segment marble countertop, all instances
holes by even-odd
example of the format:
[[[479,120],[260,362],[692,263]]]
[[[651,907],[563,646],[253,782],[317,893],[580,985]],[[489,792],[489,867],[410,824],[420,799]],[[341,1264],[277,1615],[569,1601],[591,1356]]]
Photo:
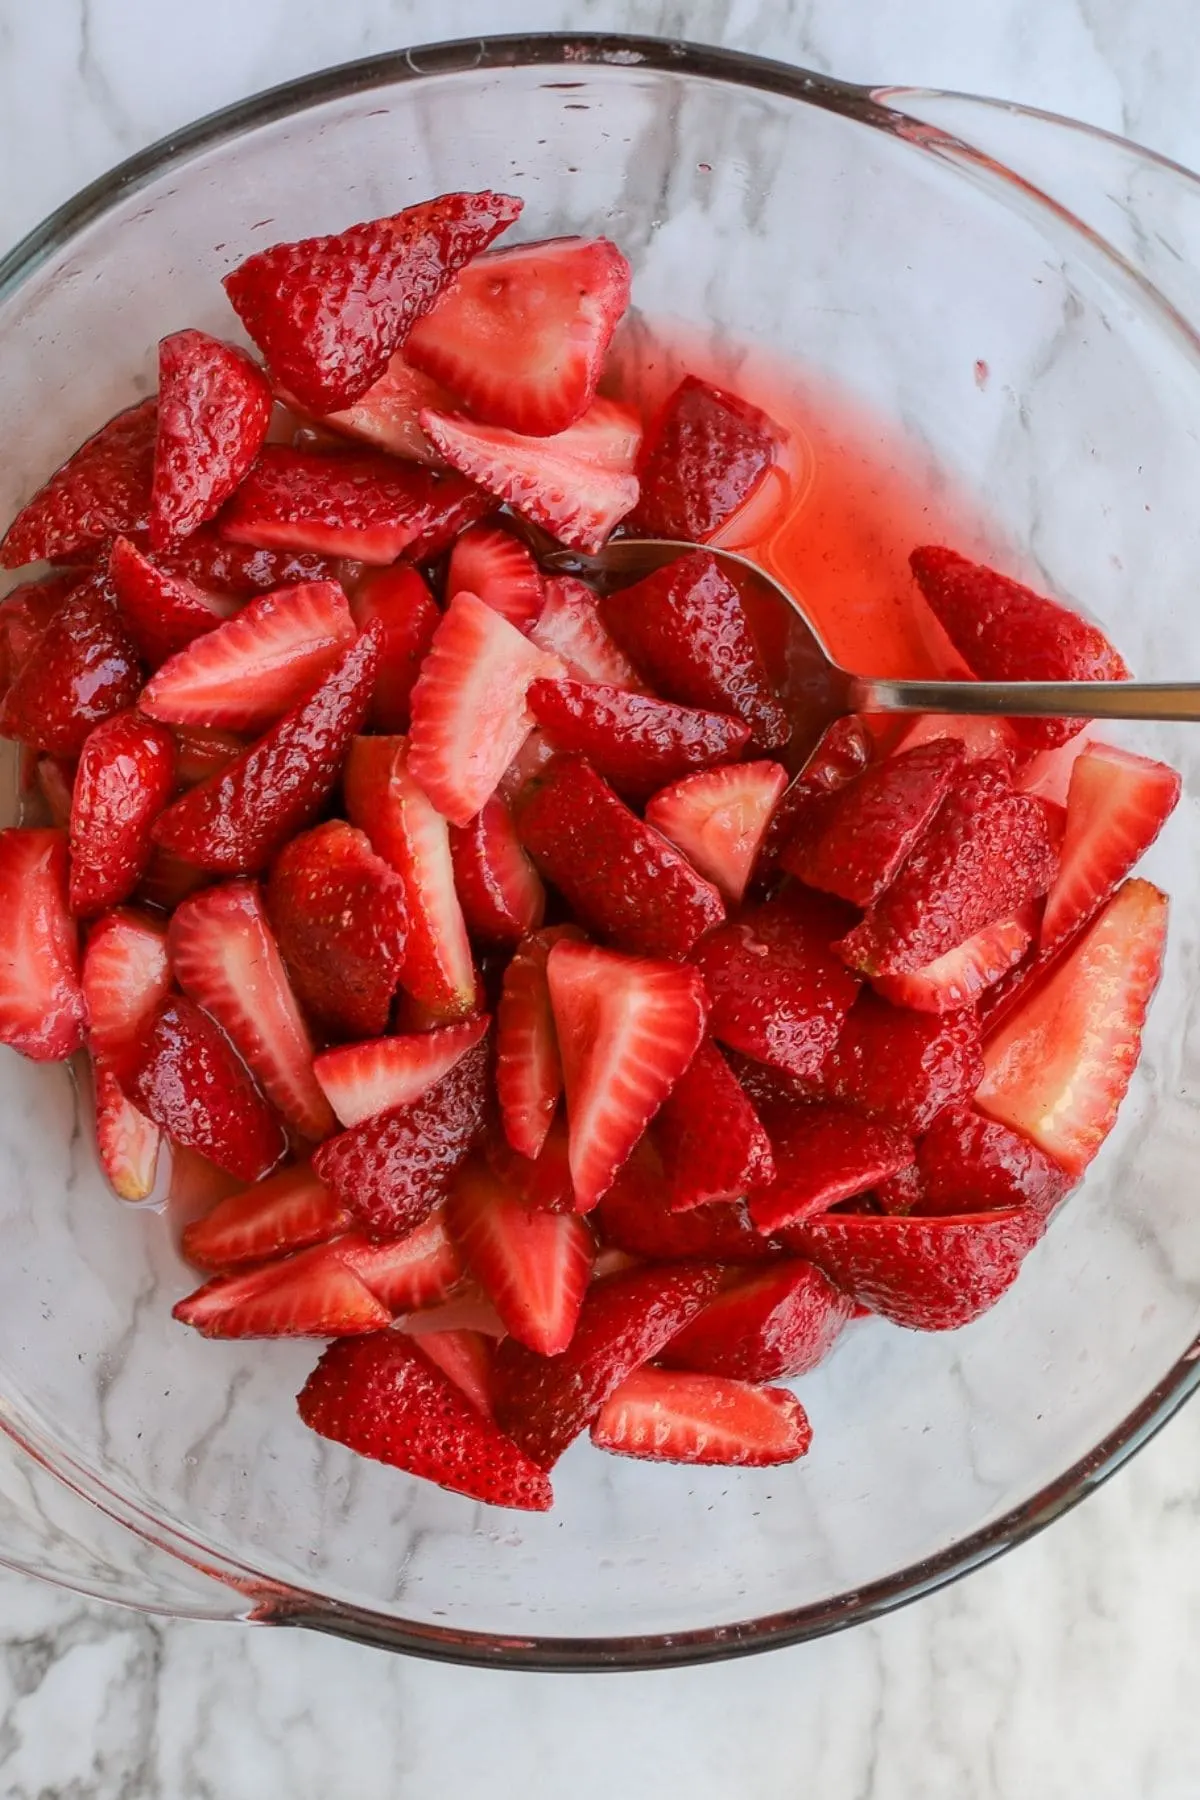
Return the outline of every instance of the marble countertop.
[[[597,1677],[507,1676],[411,1662],[315,1636],[161,1621],[105,1608],[15,1576],[0,1576],[0,1797],[6,1800],[262,1799],[430,1800],[442,1792],[515,1800],[687,1794],[691,1800],[916,1800],[1194,1800],[1200,1774],[1200,1408],[1192,1406],[1095,1498],[1002,1562],[880,1623],[795,1650],[696,1671]],[[621,28],[723,43],[866,81],[908,82],[986,92],[1081,116],[1200,167],[1199,48],[1190,11],[1180,0],[991,0],[985,9],[946,0],[510,0],[212,0],[191,9],[160,0],[0,0],[0,250],[102,169],[191,118],[280,80],[367,53],[494,28]]]

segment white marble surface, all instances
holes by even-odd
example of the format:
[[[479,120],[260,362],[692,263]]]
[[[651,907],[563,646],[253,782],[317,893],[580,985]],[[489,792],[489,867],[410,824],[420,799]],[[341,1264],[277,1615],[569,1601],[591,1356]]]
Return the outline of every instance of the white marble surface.
[[[1188,1800],[1200,1790],[1200,1725],[1193,1697],[1200,1670],[1200,1414],[1194,1405],[1098,1496],[1003,1562],[881,1624],[768,1658],[660,1676],[510,1677],[403,1661],[317,1637],[155,1621],[98,1607],[16,1577],[0,1578],[0,1795],[16,1800],[291,1796],[291,1800],[425,1800],[445,1791],[509,1800],[686,1794],[693,1800],[787,1800],[805,1793],[835,1800]],[[1186,0],[996,0],[980,9],[949,0],[529,0],[214,0],[186,9],[170,0],[0,0],[0,249],[105,166],[195,116],[278,80],[358,55],[489,28],[629,28],[724,42],[863,80],[941,85],[1001,94],[1086,118],[1200,166],[1199,47]]]

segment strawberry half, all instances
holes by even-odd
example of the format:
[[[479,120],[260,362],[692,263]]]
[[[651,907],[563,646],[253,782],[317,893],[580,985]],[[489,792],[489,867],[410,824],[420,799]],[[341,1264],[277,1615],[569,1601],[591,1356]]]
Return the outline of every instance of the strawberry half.
[[[687,376],[670,396],[648,440],[639,470],[642,490],[636,517],[638,530],[651,537],[704,541],[713,535],[749,499],[776,458],[780,431],[763,413],[737,397],[694,376]]]
[[[131,1202],[146,1200],[153,1193],[162,1138],[161,1130],[125,1094],[116,1070],[103,1058],[97,1056],[93,1070],[96,1141],[98,1155],[107,1180],[118,1198]]]
[[[546,970],[547,959],[555,943],[582,936],[574,926],[566,925],[546,929],[528,937],[518,948],[506,968],[497,1013],[496,1089],[506,1140],[515,1152],[528,1159],[540,1156],[564,1085]]]
[[[403,1313],[443,1301],[460,1282],[464,1268],[458,1247],[448,1231],[444,1209],[437,1209],[398,1241],[374,1243],[361,1233],[347,1232],[334,1240],[333,1247],[339,1257],[392,1313]]]
[[[290,1166],[246,1190],[223,1197],[206,1216],[187,1225],[182,1234],[182,1253],[194,1267],[220,1273],[247,1264],[256,1264],[333,1238],[349,1221],[327,1188],[306,1163]]]
[[[760,761],[703,771],[686,777],[654,795],[645,808],[645,821],[684,852],[697,871],[716,886],[727,903],[735,906],[742,901],[773,813],[788,784],[787,773],[778,762]]]
[[[695,1370],[742,1381],[757,1382],[795,1378],[821,1363],[851,1315],[852,1304],[813,1263],[788,1258],[761,1272],[743,1274],[716,1294],[660,1352],[660,1360],[668,1367]]]
[[[190,580],[159,567],[126,537],[115,538],[108,559],[108,572],[121,617],[140,659],[155,669],[204,634],[215,629],[235,608],[235,603],[210,594]]]
[[[692,771],[735,759],[745,746],[750,732],[743,722],[726,714],[687,708],[619,688],[561,680],[534,680],[528,691],[528,707],[557,749],[585,755],[599,774],[623,794],[643,799],[655,789]]]
[[[18,676],[40,644],[46,630],[68,596],[84,578],[77,572],[69,572],[35,582],[27,582],[10,591],[0,604],[0,692],[5,691]]]
[[[393,1036],[333,1048],[316,1058],[313,1070],[341,1125],[348,1128],[397,1107],[410,1105],[437,1083],[485,1037],[490,1022],[486,1014],[482,1016],[417,1034]]]
[[[842,1107],[817,1104],[769,1111],[767,1117],[775,1159],[775,1181],[759,1182],[749,1200],[749,1212],[757,1229],[767,1235],[864,1193],[914,1162],[913,1143],[902,1132]]]
[[[984,1072],[977,1021],[971,1009],[940,1015],[919,1013],[893,1007],[870,992],[863,992],[848,1014],[836,1046],[822,1072],[822,1083],[831,1095],[914,1136],[926,1129],[943,1107],[971,1095]]]
[[[368,723],[379,732],[396,733],[408,730],[411,693],[442,616],[418,570],[404,563],[367,572],[357,584],[351,600],[351,614],[362,631],[375,624],[381,634],[379,668],[368,714]]]
[[[1179,772],[1162,763],[1104,744],[1091,744],[1073,765],[1068,796],[1066,825],[1058,874],[1047,898],[1039,945],[1044,951],[1059,942],[1097,910],[1155,840],[1177,803],[1182,789]]]
[[[924,1215],[971,1213],[1027,1205],[1047,1216],[1072,1184],[1062,1167],[1029,1139],[967,1106],[950,1106],[942,1111],[916,1148],[921,1187],[917,1210]]]
[[[127,907],[107,914],[90,929],[83,961],[82,984],[89,1024],[88,1044],[96,1054],[116,1052],[139,1042],[172,986],[165,926]]]
[[[798,775],[784,793],[769,819],[751,878],[758,885],[766,884],[776,872],[781,853],[818,796],[834,792],[851,781],[869,765],[874,753],[874,743],[862,720],[854,714],[834,722],[824,733]]]
[[[569,1345],[591,1276],[595,1247],[590,1230],[577,1213],[551,1213],[530,1206],[508,1191],[483,1164],[469,1163],[459,1174],[446,1205],[448,1221],[472,1274],[492,1301],[512,1338],[544,1356],[556,1356]]]
[[[434,449],[420,427],[420,412],[425,408],[444,409],[453,407],[453,397],[440,385],[411,366],[400,353],[394,353],[379,377],[356,402],[320,417],[320,426],[369,444],[392,455],[423,464],[437,461]],[[304,411],[295,397],[281,390],[281,397],[295,410]]]
[[[597,1206],[595,1217],[602,1237],[611,1247],[650,1261],[697,1259],[727,1263],[757,1263],[774,1258],[779,1251],[756,1231],[743,1202],[710,1202],[683,1212],[674,1212],[661,1161],[649,1137],[639,1144]]]
[[[657,1120],[656,1135],[674,1211],[685,1211],[706,1202],[738,1199],[751,1188],[772,1182],[775,1171],[770,1141],[750,1101],[717,1048],[711,1043],[702,1044],[663,1104]]]
[[[529,635],[537,645],[559,657],[573,678],[634,691],[644,691],[643,685],[632,663],[601,621],[596,596],[584,583],[571,576],[549,578],[544,582],[545,600]]]
[[[709,1374],[640,1367],[608,1397],[591,1427],[591,1441],[602,1450],[639,1459],[701,1465],[764,1467],[795,1461],[807,1453],[813,1433],[801,1403],[785,1389],[757,1386]]]
[[[73,786],[70,820],[70,909],[77,918],[100,914],[129,897],[146,871],[153,849],[151,826],[172,795],[175,773],[175,743],[167,728],[134,712],[124,712],[102,722],[89,734],[83,746]]]
[[[556,1110],[543,1143],[536,1156],[530,1157],[514,1150],[505,1139],[492,1134],[485,1145],[488,1165],[506,1188],[529,1207],[548,1212],[576,1212],[574,1189],[570,1173],[569,1136],[565,1117]]]
[[[64,560],[93,551],[109,534],[145,530],[148,522],[157,422],[157,402],[151,398],[115,416],[69,458],[21,510],[0,543],[0,567],[13,568],[44,560]]]
[[[949,1012],[973,1005],[993,986],[1022,962],[1033,940],[1036,917],[1034,906],[1029,905],[1013,918],[996,922],[920,969],[904,974],[875,977],[873,987],[892,1004],[926,1012]]]
[[[82,1046],[87,1010],[80,984],[77,930],[67,906],[67,835],[60,830],[15,828],[0,831],[0,1041],[37,1061],[63,1060]]]
[[[330,1244],[323,1243],[247,1272],[216,1277],[175,1305],[171,1316],[211,1338],[334,1337],[381,1331],[391,1323],[391,1311],[368,1290]]]
[[[282,1159],[286,1145],[282,1129],[246,1067],[217,1023],[189,998],[167,999],[143,1039],[141,1060],[132,1086],[139,1105],[177,1144],[196,1151],[242,1181],[258,1181]]]
[[[264,371],[240,350],[197,330],[184,330],[162,339],[159,345],[159,379],[157,432],[149,526],[151,546],[159,548],[190,534],[215,515],[245,477],[266,437],[273,405],[272,387]]]
[[[457,539],[452,550],[446,576],[446,599],[451,600],[462,590],[473,594],[505,617],[514,627],[525,630],[539,617],[543,606],[543,581],[531,551],[507,530],[480,524],[467,530]]]
[[[315,553],[258,547],[229,541],[210,526],[156,554],[155,563],[162,571],[199,586],[206,594],[242,600],[295,583],[338,579],[339,565]]]
[[[455,882],[468,928],[476,938],[499,943],[515,941],[541,924],[546,898],[542,881],[522,846],[507,803],[495,793],[467,826],[451,826],[449,838]]]
[[[0,734],[16,738],[28,746],[69,758],[78,755],[92,727],[135,703],[142,681],[134,649],[120,616],[112,590],[103,576],[97,574],[71,591],[50,621],[33,654],[28,657],[0,707]]]

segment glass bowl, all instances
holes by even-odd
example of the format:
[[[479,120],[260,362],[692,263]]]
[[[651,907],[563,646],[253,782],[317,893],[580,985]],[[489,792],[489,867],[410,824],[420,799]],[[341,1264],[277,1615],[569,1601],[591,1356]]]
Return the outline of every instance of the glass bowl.
[[[341,68],[246,102],[144,153],[80,195],[0,263],[0,516],[6,517],[85,432],[152,386],[156,339],[186,324],[231,331],[218,276],[258,246],[347,224],[450,188],[505,187],[524,195],[523,235],[605,229],[633,259],[639,305],[700,335],[793,359],[837,383],[930,471],[928,536],[938,535],[940,491],[979,496],[1001,553],[1099,618],[1143,677],[1200,673],[1194,578],[1200,566],[1200,372],[1193,263],[1200,188],[1183,170],[1071,123],[967,97],[854,88],[765,61],[656,40],[542,36],[440,46]],[[304,1430],[290,1400],[314,1358],[309,1344],[204,1344],[169,1318],[189,1278],[159,1217],[114,1203],[103,1185],[70,1071],[0,1057],[0,1545],[9,1564],[162,1613],[314,1626],[415,1653],[518,1667],[663,1666],[797,1641],[907,1601],[1020,1541],[1087,1492],[1161,1424],[1195,1387],[1200,1346],[1200,1218],[1192,1189],[1200,1112],[1198,741],[1183,726],[1127,736],[1184,767],[1188,797],[1147,865],[1175,903],[1168,961],[1136,1077],[1112,1139],[1009,1295],[977,1324],[948,1337],[859,1323],[800,1389],[816,1429],[813,1453],[792,1468],[742,1472],[647,1468],[576,1446],[556,1471],[557,1508],[546,1517],[493,1512],[352,1456]]]

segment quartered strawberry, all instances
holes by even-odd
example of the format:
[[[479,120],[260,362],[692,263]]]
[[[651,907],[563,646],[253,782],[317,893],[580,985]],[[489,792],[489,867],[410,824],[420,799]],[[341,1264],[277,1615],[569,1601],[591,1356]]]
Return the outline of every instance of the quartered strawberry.
[[[299,1001],[320,1028],[334,1036],[376,1037],[385,1031],[402,968],[407,934],[404,888],[400,877],[373,849],[365,834],[341,820],[330,820],[291,840],[275,859],[265,891],[266,906]]]
[[[369,444],[392,455],[422,463],[437,461],[435,450],[420,428],[420,412],[427,407],[439,410],[453,408],[453,397],[439,384],[410,365],[401,353],[393,354],[380,377],[354,403],[320,417],[320,426]],[[281,397],[296,409],[303,410],[293,396],[281,390]]]
[[[545,598],[540,612],[529,633],[535,643],[560,657],[569,675],[578,680],[596,682],[633,691],[644,691],[643,685],[632,663],[601,621],[596,595],[582,582],[570,576],[548,578],[544,584]]]
[[[543,876],[558,889],[581,924],[637,956],[686,957],[699,938],[724,919],[724,907],[716,888],[702,879],[672,845],[635,815],[581,756],[559,755],[547,766],[540,780],[520,795],[514,807],[518,832]]]
[[[977,1021],[972,1009],[939,1015],[914,1012],[894,1007],[870,992],[863,992],[847,1016],[837,1043],[822,1072],[822,1083],[831,1095],[914,1136],[926,1129],[943,1107],[971,1095],[984,1072]]]
[[[114,540],[108,562],[109,577],[124,625],[141,661],[156,669],[198,638],[213,630],[235,610],[236,602],[209,593],[189,579],[160,567],[129,539],[121,536]]]
[[[497,793],[486,802],[478,815],[465,826],[451,825],[450,843],[455,882],[468,928],[475,938],[501,943],[515,941],[541,924],[545,908],[545,891],[540,878],[519,840],[509,807]]]
[[[851,781],[869,765],[876,745],[860,717],[848,714],[828,727],[800,773],[785,792],[770,816],[751,878],[757,884],[764,884],[776,873],[781,853],[818,796],[834,792]]]
[[[370,1338],[333,1344],[326,1350],[298,1397],[299,1417],[314,1431],[363,1455],[431,1481],[444,1488],[491,1504],[533,1511],[547,1511],[553,1502],[549,1481],[537,1467],[407,1335],[391,1331]]]
[[[442,297],[414,326],[405,345],[410,362],[454,392],[475,419],[525,434],[543,437],[563,431],[579,419],[593,401],[612,334],[630,302],[630,268],[625,258],[610,240],[564,237],[493,252],[464,267]]]
[[[641,440],[641,423],[635,411],[615,401],[597,398],[574,424],[550,437],[531,437],[474,421],[462,415],[423,411],[420,426],[451,466],[571,547],[595,553],[619,521],[633,509],[639,489],[634,471]]]
[[[0,691],[6,690],[16,678],[39,645],[47,628],[68,596],[79,584],[82,577],[78,572],[70,571],[40,581],[24,583],[9,592],[0,603]]]
[[[685,1211],[706,1202],[739,1199],[751,1188],[772,1182],[775,1173],[770,1141],[752,1105],[718,1049],[711,1043],[702,1044],[663,1104],[656,1124],[656,1136],[674,1211]]]
[[[444,1208],[438,1208],[403,1238],[376,1244],[360,1232],[345,1232],[332,1242],[337,1255],[392,1313],[403,1313],[442,1302],[459,1284],[464,1270],[461,1254],[449,1232]]]
[[[602,598],[599,609],[605,625],[656,690],[682,704],[735,714],[750,727],[752,747],[760,751],[785,747],[791,735],[786,713],[774,694],[737,590],[711,553],[698,552],[667,565],[639,582]]]
[[[1021,963],[1033,941],[1037,916],[1032,903],[1014,917],[991,924],[957,947],[912,973],[876,977],[873,983],[878,993],[893,1004],[927,1012],[949,1012],[975,1004],[987,990]]]
[[[102,575],[95,575],[70,591],[46,628],[33,655],[28,657],[0,707],[0,734],[19,739],[23,744],[66,757],[77,756],[94,725],[135,703],[142,679],[134,649],[121,618],[110,586]]]
[[[616,687],[565,680],[538,679],[528,688],[528,708],[558,750],[584,754],[598,773],[622,793],[640,799],[691,771],[734,760],[744,748],[750,732],[743,722],[726,714],[685,707]]]
[[[409,769],[407,740],[397,737],[359,737],[352,743],[344,775],[345,804],[351,821],[366,833],[378,855],[399,874],[404,890],[408,932],[403,977],[408,993],[439,1017],[453,1020],[476,1010],[477,981],[461,906],[455,888],[448,826]]]
[[[777,762],[759,761],[702,771],[686,777],[654,795],[645,808],[646,821],[682,851],[699,873],[714,883],[728,904],[736,906],[743,899],[772,814],[789,782],[785,769]]]
[[[691,958],[701,974],[712,1004],[711,1034],[731,1048],[808,1082],[816,1079],[859,992],[857,982],[829,946],[843,925],[844,909],[835,901],[794,889],[745,911],[737,921],[710,933],[696,947]]]
[[[458,1169],[470,1153],[483,1126],[488,1084],[486,1046],[481,1043],[458,1060],[445,1075],[410,1104],[374,1116],[328,1140],[316,1153],[313,1166],[370,1237],[392,1237],[404,1234],[423,1221],[448,1191]]]
[[[975,676],[982,680],[1127,680],[1130,671],[1102,632],[1075,613],[1012,579],[941,546],[922,546],[909,558],[920,590],[955,647]],[[1083,729],[1083,720],[1013,719],[1010,723],[1013,734],[1024,747],[1040,749],[1063,743]]]
[[[77,929],[67,905],[68,854],[66,832],[50,829],[13,828],[0,831],[0,1041],[37,1061],[63,1060],[82,1046],[87,1014],[79,977]]]
[[[338,579],[340,565],[313,552],[278,550],[233,542],[221,536],[215,527],[203,527],[188,538],[156,554],[154,563],[163,571],[194,584],[209,594],[244,600],[295,583]]]
[[[756,1183],[749,1197],[749,1211],[757,1230],[767,1235],[864,1193],[912,1163],[915,1154],[911,1140],[898,1130],[840,1106],[817,1104],[768,1110],[766,1114],[774,1156],[775,1180]]]
[[[54,827],[65,828],[69,825],[75,772],[71,763],[64,759],[47,756],[39,756],[36,767],[36,783],[48,813],[50,822]]]
[[[220,509],[246,475],[264,441],[271,418],[273,396],[268,376],[243,351],[191,328],[165,337],[159,344],[158,420],[149,524],[150,545],[161,548],[178,538],[187,537]]]
[[[368,723],[378,732],[395,733],[408,730],[411,693],[422,663],[432,643],[441,614],[418,570],[404,563],[389,567],[368,571],[356,587],[351,600],[351,614],[361,630],[375,624],[381,633],[379,667],[368,716]]]
[[[340,1046],[322,1053],[314,1062],[314,1072],[342,1127],[350,1127],[396,1107],[410,1105],[436,1083],[485,1037],[490,1023],[487,1014],[420,1033],[393,1036]]]
[[[976,1099],[981,1111],[1029,1137],[1074,1177],[1086,1168],[1109,1133],[1139,1057],[1143,1022],[1161,972],[1168,912],[1167,898],[1148,882],[1127,880],[1045,981],[988,1042]]]
[[[562,1089],[562,1070],[546,972],[547,959],[554,944],[564,939],[578,940],[581,935],[574,926],[562,925],[532,934],[517,948],[505,972],[497,1013],[497,1036],[495,1082],[505,1136],[514,1151],[527,1158],[538,1158],[546,1141]]]
[[[43,560],[65,560],[81,553],[92,553],[109,534],[145,529],[148,521],[157,421],[157,403],[151,398],[115,416],[69,458],[21,510],[0,543],[0,567],[13,568]]]
[[[544,1356],[556,1356],[569,1345],[591,1276],[595,1247],[590,1229],[576,1212],[554,1213],[532,1207],[508,1190],[483,1163],[473,1161],[460,1171],[447,1202],[447,1220],[471,1272],[492,1301],[512,1338]]]
[[[175,1305],[171,1316],[211,1338],[337,1337],[380,1331],[391,1323],[391,1312],[359,1279],[330,1244],[322,1243],[243,1273],[217,1276]]]
[[[541,1147],[535,1156],[529,1157],[513,1149],[506,1139],[494,1133],[489,1136],[485,1148],[489,1166],[509,1191],[530,1206],[546,1212],[576,1212],[574,1188],[570,1171],[569,1136],[565,1115],[556,1111]]]
[[[743,1202],[711,1202],[680,1213],[672,1210],[671,1194],[658,1152],[648,1138],[639,1144],[596,1209],[595,1220],[604,1242],[631,1255],[654,1261],[672,1261],[688,1259],[752,1264],[775,1258],[778,1249],[756,1231]]]
[[[180,789],[186,789],[227,768],[246,748],[244,740],[236,735],[220,729],[199,727],[183,727],[174,729],[176,785]]]
[[[474,595],[462,591],[455,596],[438,626],[412,693],[408,767],[443,816],[455,824],[467,826],[493,793],[533,723],[526,697],[531,681],[562,672],[558,659],[536,647],[503,616]]]
[[[152,853],[151,826],[172,795],[175,775],[175,743],[168,728],[135,712],[123,712],[103,721],[90,732],[82,748],[73,787],[70,821],[70,909],[76,917],[93,917],[128,898],[145,872]]]
[[[1027,1138],[965,1105],[944,1108],[917,1146],[917,1165],[921,1181],[921,1194],[916,1209],[923,1215],[972,1213],[1027,1205],[1047,1216],[1071,1185],[1070,1177],[1054,1159]]]
[[[132,1202],[144,1201],[153,1193],[162,1141],[162,1132],[125,1094],[116,1071],[103,1057],[95,1059],[93,1071],[96,1139],[98,1155],[107,1180],[118,1198]]]
[[[288,713],[226,769],[193,788],[159,817],[154,833],[157,843],[199,867],[220,872],[254,872],[265,867],[286,840],[310,822],[335,786],[351,742],[364,723],[379,656],[378,628],[374,626],[349,647],[316,690]]]
[[[742,1381],[758,1382],[795,1378],[821,1363],[851,1315],[851,1303],[812,1262],[789,1258],[779,1260],[768,1270],[752,1273],[740,1272],[732,1283],[723,1287],[660,1352],[660,1360],[668,1367],[700,1371]]]
[[[603,1194],[695,1054],[703,1037],[708,1004],[697,972],[674,964],[630,957],[560,937],[550,950],[545,971],[562,1062],[568,1117],[571,1172],[578,1210],[587,1212]]]
[[[349,1221],[325,1184],[314,1175],[308,1163],[291,1166],[241,1192],[222,1198],[206,1216],[187,1225],[182,1235],[182,1253],[195,1267],[215,1273],[262,1262],[333,1238]]]
[[[1048,896],[1041,926],[1040,947],[1049,949],[1094,913],[1151,845],[1178,802],[1182,784],[1178,772],[1166,765],[1109,745],[1094,743],[1075,761],[1070,780],[1065,831],[1058,874]]]
[[[284,1134],[276,1116],[223,1031],[210,1016],[187,997],[168,998],[142,1040],[142,1057],[132,1087],[139,1106],[179,1145],[197,1152],[242,1181],[257,1181],[281,1161],[285,1148]]]
[[[490,1420],[493,1416],[491,1350],[489,1339],[483,1333],[463,1328],[424,1332],[420,1336],[420,1347],[428,1358],[455,1384],[475,1407]]]
[[[635,1370],[656,1354],[694,1316],[720,1285],[722,1271],[712,1264],[696,1263],[634,1270],[593,1284],[583,1303],[571,1342],[561,1354],[548,1359],[509,1338],[503,1341],[496,1357],[496,1415],[501,1425],[539,1467],[550,1469],[577,1435],[589,1425],[611,1393]]]
[[[170,990],[171,978],[165,926],[132,909],[123,907],[98,920],[89,931],[82,969],[82,987],[87,1010],[89,1047],[97,1054],[114,1054],[138,1043]]]
[[[543,582],[536,562],[528,548],[508,531],[491,525],[477,525],[464,532],[454,543],[446,575],[446,597],[449,602],[460,590],[474,594],[520,629],[525,630],[540,616],[543,605]]]
[[[764,1467],[796,1461],[808,1451],[813,1433],[801,1403],[784,1388],[757,1386],[711,1374],[643,1367],[633,1372],[608,1398],[591,1426],[591,1440],[599,1449],[639,1459],[701,1465]]]
[[[780,431],[764,414],[739,398],[689,374],[671,395],[647,442],[639,469],[642,491],[636,515],[637,528],[647,536],[704,541],[713,535],[749,498],[776,457]]]
[[[359,400],[384,373],[392,354],[401,348],[414,322],[429,309],[463,264],[478,254],[521,213],[521,201],[498,193],[449,193],[386,217],[350,227],[337,234],[278,244],[248,258],[224,279],[227,295],[278,382],[296,396],[304,408],[321,416]]]
[[[313,1043],[289,980],[257,883],[238,881],[205,890],[180,903],[168,928],[168,950],[174,974],[183,990],[220,1025],[283,1117],[302,1137],[318,1141],[334,1128],[333,1113],[312,1071]]]

